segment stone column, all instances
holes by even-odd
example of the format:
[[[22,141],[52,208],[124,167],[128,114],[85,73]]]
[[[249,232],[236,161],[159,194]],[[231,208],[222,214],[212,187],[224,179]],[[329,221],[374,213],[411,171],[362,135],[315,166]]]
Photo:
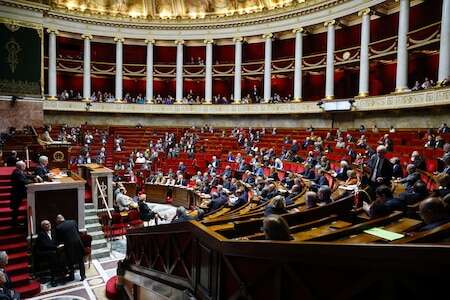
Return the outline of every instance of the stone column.
[[[267,33],[269,34],[264,34],[263,37],[265,40],[265,51],[264,72],[264,89],[263,100],[266,104],[270,101],[271,95],[271,79],[272,57],[272,42],[273,34],[271,33]]]
[[[359,16],[362,16],[361,33],[360,56],[360,62],[359,85],[359,92],[358,97],[367,97],[369,94],[369,54],[370,32],[370,21],[371,11],[368,7],[367,9],[363,10],[358,13]]]
[[[212,98],[212,85],[213,53],[213,40],[207,40],[209,39],[203,41],[206,45],[206,61],[205,66],[206,64],[205,71],[205,104],[211,104]]]
[[[49,34],[49,49],[48,72],[48,99],[51,100],[57,100],[57,82],[56,59],[57,55],[56,44],[56,37],[58,33],[58,31],[54,29],[49,29],[47,30]]]
[[[336,21],[332,20],[324,23],[324,26],[327,27],[327,39],[326,74],[326,82],[325,99],[330,100],[334,99],[334,61],[335,39],[335,29]]]
[[[395,92],[403,92],[408,91],[408,49],[407,51],[408,43],[409,17],[410,0],[399,0],[400,4],[398,35],[397,58],[396,81],[396,88]]]
[[[442,82],[444,79],[449,78],[450,74],[450,0],[443,0],[442,9],[441,29],[440,40],[440,49],[438,79],[439,82]]]
[[[241,37],[235,37],[233,40],[235,44],[235,64],[234,85],[234,95],[233,93],[234,100],[234,104],[239,104],[241,101],[241,76],[242,72],[241,68],[242,64],[242,46],[243,38]]]
[[[301,102],[302,100],[302,59],[303,53],[303,34],[304,30],[302,27],[298,29],[294,29],[293,31],[295,35],[295,55],[294,78],[294,89],[293,102]]]
[[[115,85],[115,94],[116,102],[121,102],[123,98],[123,45],[124,39],[122,38],[117,37],[113,39],[116,43],[116,64]]]
[[[153,103],[154,96],[153,93],[153,46],[155,42],[155,40],[151,39],[146,39],[145,42],[147,45],[146,69],[146,102],[149,103]]]
[[[83,35],[81,36],[84,41],[83,64],[83,101],[89,101],[91,96],[91,43],[92,35]]]
[[[176,68],[176,98],[175,96],[176,103],[181,104],[183,100],[183,47],[184,41],[182,40],[176,40],[175,43],[177,46]]]

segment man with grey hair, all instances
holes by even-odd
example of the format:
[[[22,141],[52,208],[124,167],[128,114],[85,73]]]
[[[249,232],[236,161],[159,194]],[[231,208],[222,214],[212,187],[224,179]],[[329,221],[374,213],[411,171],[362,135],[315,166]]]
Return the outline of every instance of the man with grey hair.
[[[57,253],[57,245],[56,240],[51,230],[51,224],[49,220],[43,220],[41,223],[41,230],[38,234],[35,244],[35,254],[37,259],[41,259],[47,262],[49,266],[50,271],[51,281],[50,282],[52,286],[56,286],[56,282],[55,277],[57,270],[59,266],[59,261]]]
[[[44,181],[51,181],[51,175],[48,168],[48,157],[46,156],[40,156],[39,159],[39,164],[36,168],[35,171],[35,175],[42,179]]]
[[[8,256],[6,252],[7,251],[0,251],[0,272],[4,273],[5,279],[3,285],[5,288],[10,289],[12,288],[12,284],[9,277],[6,273],[5,269],[8,263]]]
[[[368,161],[368,166],[371,170],[369,179],[370,181],[370,185],[374,191],[378,186],[383,185],[390,185],[391,180],[393,171],[393,167],[391,163],[385,156],[386,151],[386,147],[382,145],[377,147],[376,152]]]
[[[32,182],[29,176],[25,173],[26,166],[23,161],[18,161],[16,164],[16,168],[13,172],[11,176],[11,182],[12,186],[11,195],[10,207],[12,211],[12,226],[18,226],[17,220],[19,212],[19,209],[23,199],[27,197],[26,185]]]

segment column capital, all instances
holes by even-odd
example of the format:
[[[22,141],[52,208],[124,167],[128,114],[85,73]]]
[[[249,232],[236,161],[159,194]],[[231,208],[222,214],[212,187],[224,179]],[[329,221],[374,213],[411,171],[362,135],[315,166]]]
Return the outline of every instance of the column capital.
[[[364,9],[358,12],[358,16],[359,16],[372,15],[374,11],[370,8],[365,8],[367,9]]]
[[[337,21],[333,19],[333,20],[328,21],[324,22],[324,26],[327,27],[333,26],[337,25]]]
[[[59,31],[57,29],[53,28],[47,28],[47,32],[50,33],[55,33],[53,34],[58,35],[59,33]]]
[[[150,38],[151,39],[145,39],[145,42],[144,40],[145,44],[155,44],[155,40]]]
[[[81,37],[82,39],[86,39],[91,40],[93,39],[93,36],[89,34],[82,34]]]
[[[245,39],[241,36],[237,36],[239,37],[234,37],[233,40],[234,43],[241,42],[245,41],[243,40]]]
[[[301,27],[300,28],[296,28],[291,31],[295,34],[298,33],[306,33],[307,31],[305,28]]]
[[[176,40],[173,42],[177,45],[181,45],[180,44],[182,45],[186,42],[183,40]]]
[[[264,39],[272,39],[274,35],[272,34],[274,33],[265,33],[267,34],[263,34],[262,37]]]
[[[206,39],[202,42],[205,44],[213,44],[214,42],[214,40],[212,39]]]
[[[114,40],[117,44],[117,42],[123,43],[125,39],[121,37],[115,37]]]

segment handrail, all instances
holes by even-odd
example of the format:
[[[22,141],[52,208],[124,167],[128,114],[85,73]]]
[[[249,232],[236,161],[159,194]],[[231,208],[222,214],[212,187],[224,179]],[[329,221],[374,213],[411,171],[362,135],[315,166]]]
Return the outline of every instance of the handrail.
[[[96,178],[96,183],[97,187],[100,192],[101,197],[104,205],[105,205],[109,219],[112,219],[112,216],[110,212],[110,208],[109,208],[105,197],[103,193],[103,190],[100,188],[101,186],[98,180],[98,178]],[[97,201],[96,198],[95,201]]]

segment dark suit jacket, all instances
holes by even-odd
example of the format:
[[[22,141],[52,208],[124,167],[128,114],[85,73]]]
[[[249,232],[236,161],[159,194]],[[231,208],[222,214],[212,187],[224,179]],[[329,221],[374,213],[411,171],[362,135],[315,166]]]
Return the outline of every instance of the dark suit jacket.
[[[393,167],[392,169],[392,164],[387,158],[383,158],[383,160],[380,172],[377,175],[377,177],[382,177],[383,179],[383,184],[390,184],[390,181],[392,177]],[[371,180],[377,160],[378,156],[377,154],[376,154],[372,156],[368,162],[368,166],[371,170],[370,177],[369,175],[369,180]]]
[[[55,231],[56,235],[56,240],[60,243],[64,244],[64,249],[66,253],[67,259],[72,264],[78,263],[78,262],[83,259],[84,253],[84,247],[79,234],[78,227],[77,223],[73,220],[66,220],[57,226]]]
[[[57,247],[57,246],[54,234],[52,234],[52,239],[50,239],[50,238],[46,232],[43,231],[39,232],[39,233],[35,243],[36,250],[39,252],[43,252],[56,251]]]
[[[49,172],[48,168],[42,165],[38,165],[35,170],[35,174],[36,176],[40,176],[44,181],[48,181],[48,177],[47,175]]]
[[[27,197],[26,183],[27,184],[31,182],[27,177],[24,172],[18,169],[15,169],[12,174],[11,177],[12,184],[11,199],[10,206],[12,209],[17,208],[20,206],[21,200]]]

